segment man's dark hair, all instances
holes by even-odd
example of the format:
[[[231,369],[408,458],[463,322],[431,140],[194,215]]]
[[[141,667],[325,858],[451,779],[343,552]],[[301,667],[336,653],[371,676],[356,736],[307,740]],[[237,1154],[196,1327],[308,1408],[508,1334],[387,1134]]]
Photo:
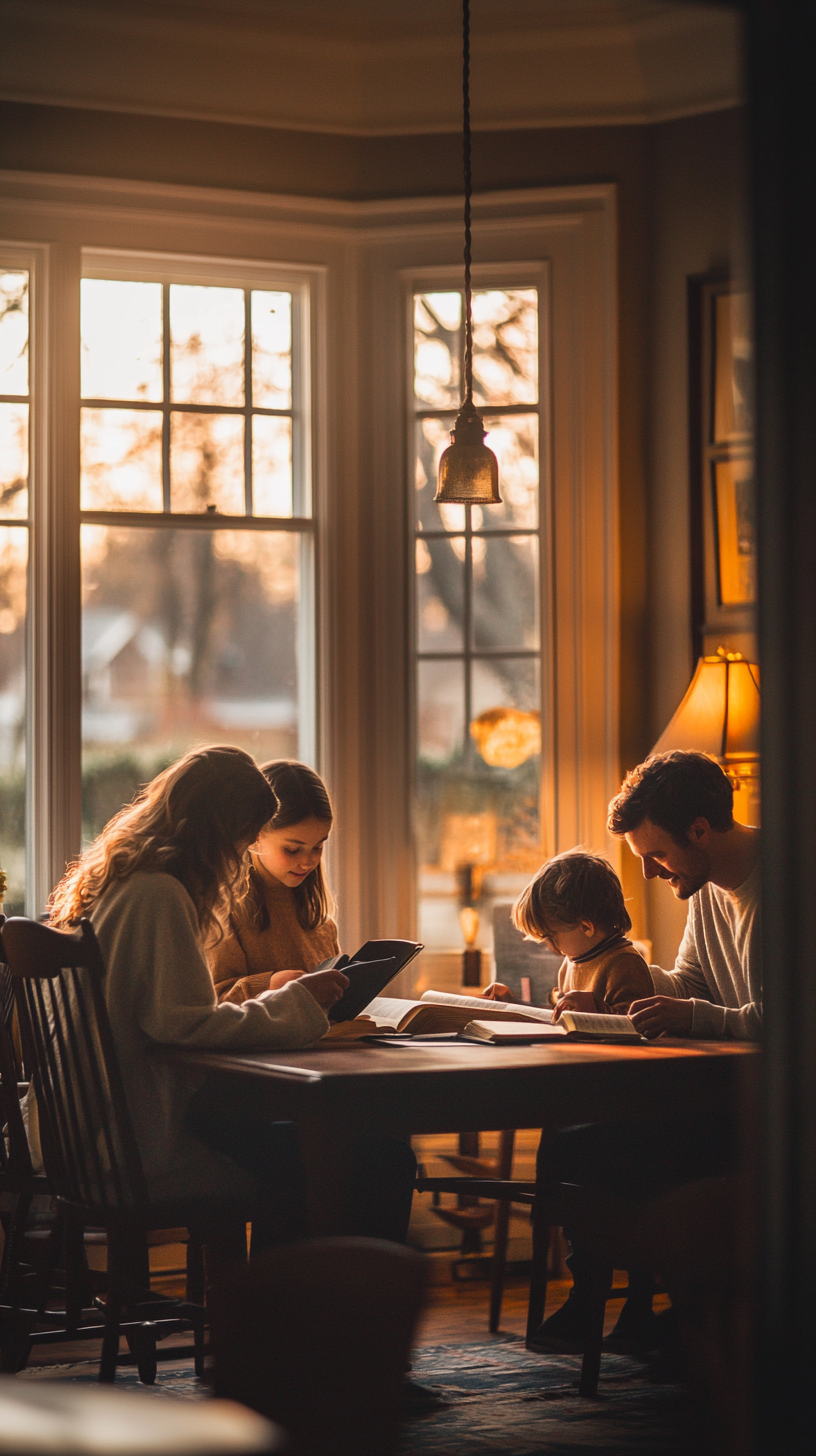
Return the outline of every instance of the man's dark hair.
[[[632,923],[625,906],[621,884],[611,865],[604,858],[582,850],[574,850],[560,854],[546,863],[523,891],[513,908],[513,924],[528,938],[540,941],[560,927],[573,926],[586,919],[608,934],[629,931]]]
[[[685,844],[691,824],[699,817],[705,818],[714,831],[725,832],[733,826],[733,788],[726,774],[714,759],[698,751],[673,751],[651,756],[627,774],[620,791],[609,805],[608,827],[611,833],[622,836],[635,830],[647,819],[670,834],[678,844]]]

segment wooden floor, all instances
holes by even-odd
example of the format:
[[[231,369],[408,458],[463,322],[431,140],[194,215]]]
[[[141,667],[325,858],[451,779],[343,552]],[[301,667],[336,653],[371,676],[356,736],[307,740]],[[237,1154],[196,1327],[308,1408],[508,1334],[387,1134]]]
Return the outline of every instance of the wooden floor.
[[[417,1345],[458,1344],[489,1339],[488,1321],[489,1284],[478,1282],[431,1286],[426,1307],[419,1324],[415,1341]],[[99,1359],[99,1343],[77,1341],[53,1346],[36,1346],[28,1364],[39,1367]],[[525,1333],[528,1289],[526,1281],[514,1278],[506,1284],[500,1331],[521,1336]],[[570,1281],[554,1280],[549,1283],[546,1314],[550,1316],[569,1294]],[[611,1331],[621,1306],[612,1302],[607,1308],[605,1332]],[[188,1337],[180,1336],[163,1342],[163,1349],[188,1343]],[[667,1301],[659,1295],[654,1307],[659,1310]]]

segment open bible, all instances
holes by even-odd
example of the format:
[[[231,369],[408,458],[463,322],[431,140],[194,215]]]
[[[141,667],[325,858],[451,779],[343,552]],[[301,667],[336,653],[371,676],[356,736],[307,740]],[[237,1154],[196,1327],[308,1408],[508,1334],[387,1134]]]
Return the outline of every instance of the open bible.
[[[548,1009],[484,999],[479,997],[429,990],[418,1000],[376,997],[364,1008],[362,1015],[374,1021],[378,1032],[412,1036],[460,1031],[477,1016],[483,1020],[501,1022],[509,1020],[541,1025],[552,1023],[552,1012]]]
[[[479,1016],[464,1026],[462,1034],[466,1039],[500,1045],[519,1043],[563,1041],[598,1041],[628,1044],[642,1044],[647,1041],[636,1029],[629,1017],[624,1016],[564,1010],[558,1021],[544,1026],[535,1026],[514,1018],[503,1021],[496,1021]]]

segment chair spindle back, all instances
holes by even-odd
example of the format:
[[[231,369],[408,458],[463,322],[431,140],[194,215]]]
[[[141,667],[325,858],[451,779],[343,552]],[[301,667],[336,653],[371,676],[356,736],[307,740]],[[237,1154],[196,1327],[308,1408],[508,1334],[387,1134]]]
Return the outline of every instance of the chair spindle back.
[[[125,1095],[102,987],[105,973],[102,955],[90,921],[82,920],[76,933],[61,932],[19,916],[7,920],[2,932],[6,958],[13,976],[25,1057],[32,1070],[39,1110],[45,1169],[56,1194],[70,1202],[111,1210],[140,1207],[148,1202],[147,1187]]]

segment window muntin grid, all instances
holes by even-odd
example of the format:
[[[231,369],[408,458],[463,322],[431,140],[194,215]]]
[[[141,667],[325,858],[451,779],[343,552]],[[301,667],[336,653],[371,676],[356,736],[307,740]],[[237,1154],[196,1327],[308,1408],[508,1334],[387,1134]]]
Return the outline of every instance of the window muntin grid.
[[[302,412],[297,409],[297,297],[289,290],[244,286],[90,277],[82,279],[82,459],[81,502],[83,510],[191,514],[206,513],[258,519],[283,519],[307,516]],[[123,334],[132,342],[129,351],[122,350]]]
[[[202,284],[172,259],[164,279],[126,259],[120,276],[93,258],[82,288],[81,511],[82,607],[83,837],[87,842],[146,779],[198,741],[230,742],[246,749],[257,759],[313,756],[313,522],[310,516],[307,359],[307,284],[246,283],[226,264],[223,281],[210,268]]]
[[[486,508],[434,503],[438,459],[448,443],[460,400],[463,298],[457,290],[414,295],[414,470],[415,633],[417,721],[417,831],[420,938],[438,949],[462,943],[456,922],[456,872],[468,858],[498,884],[529,873],[540,862],[541,842],[538,808],[540,754],[514,769],[491,768],[480,758],[469,728],[475,717],[489,708],[506,706],[537,714],[541,706],[538,337],[538,294],[535,288],[490,288],[474,292],[474,399],[484,416],[488,443],[499,457],[503,504]],[[490,943],[490,924],[484,925],[481,943]]]

